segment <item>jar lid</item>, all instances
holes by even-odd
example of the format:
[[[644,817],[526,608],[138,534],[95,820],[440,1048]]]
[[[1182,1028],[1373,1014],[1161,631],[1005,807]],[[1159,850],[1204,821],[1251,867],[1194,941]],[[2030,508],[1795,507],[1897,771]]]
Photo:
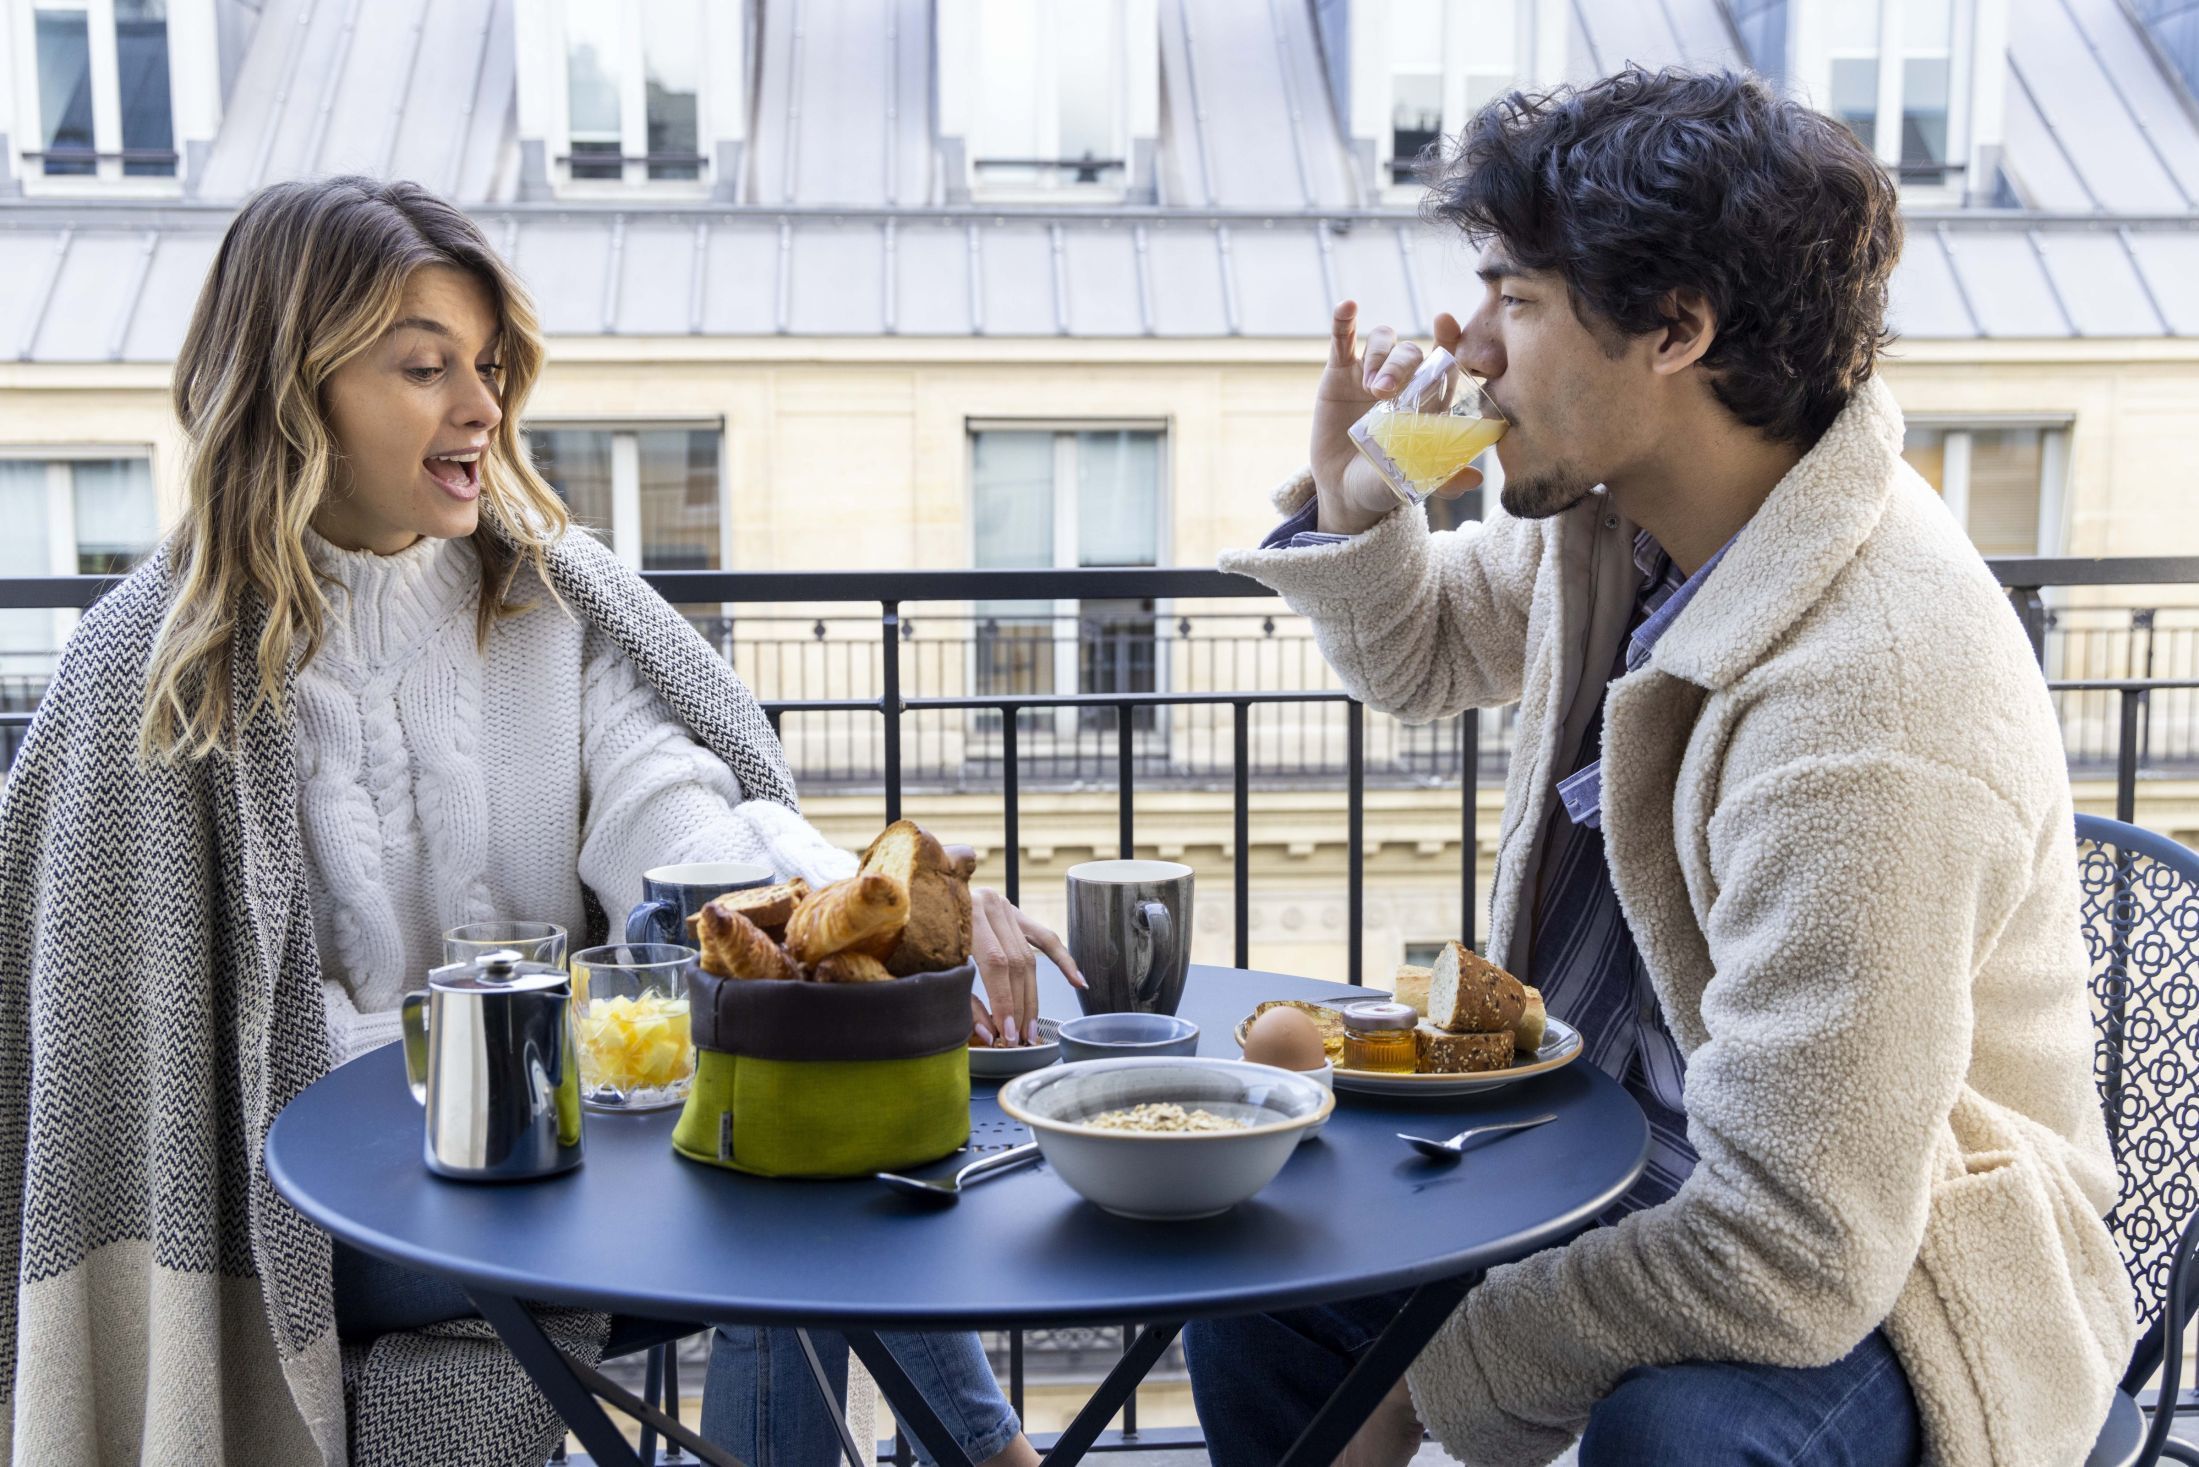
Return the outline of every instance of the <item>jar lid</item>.
[[[499,950],[480,955],[470,962],[455,963],[429,970],[431,988],[460,992],[501,993],[529,992],[550,990],[569,983],[569,974],[562,968],[523,960],[517,951]]]
[[[1344,1006],[1342,1012],[1347,1029],[1364,1032],[1409,1031],[1417,1027],[1419,1016],[1414,1008],[1406,1004],[1381,1001],[1369,1001]]]

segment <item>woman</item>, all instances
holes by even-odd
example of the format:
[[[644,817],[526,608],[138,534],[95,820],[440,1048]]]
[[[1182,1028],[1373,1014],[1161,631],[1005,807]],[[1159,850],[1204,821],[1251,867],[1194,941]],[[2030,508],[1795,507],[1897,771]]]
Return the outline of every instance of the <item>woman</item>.
[[[542,362],[535,317],[522,289],[465,215],[411,184],[341,179],[278,185],[248,202],[225,236],[177,363],[174,400],[189,441],[186,510],[165,547],[83,618],[0,802],[0,1233],[17,1246],[0,1365],[14,1461],[343,1461],[362,1461],[433,1461],[461,1431],[483,1460],[540,1462],[558,1427],[455,1288],[336,1246],[275,1197],[260,1167],[265,1128],[284,1103],[334,1064],[394,1037],[397,1003],[439,959],[442,930],[486,917],[553,919],[582,934],[639,898],[642,869],[690,859],[750,859],[824,883],[855,867],[799,816],[781,750],[747,689],[672,610],[583,533],[528,462],[515,425]],[[1035,1462],[971,1335],[895,1337],[894,1351],[981,1458]],[[751,1330],[712,1372],[712,1412],[749,1461],[804,1461],[825,1414],[815,1394],[761,1415],[779,1340]],[[1032,945],[1070,967],[1056,939],[987,892],[975,914],[989,1007],[972,997],[977,1019],[1010,1038],[1033,1015]],[[559,1320],[569,1345],[592,1357],[607,1337],[600,1316]]]

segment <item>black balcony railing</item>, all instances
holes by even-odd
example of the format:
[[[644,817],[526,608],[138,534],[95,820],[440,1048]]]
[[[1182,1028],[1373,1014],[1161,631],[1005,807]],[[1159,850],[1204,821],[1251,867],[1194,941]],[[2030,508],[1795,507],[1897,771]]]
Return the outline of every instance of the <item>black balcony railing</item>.
[[[1503,718],[1466,712],[1439,753],[1417,753],[1401,732],[1386,758],[1369,760],[1367,710],[1335,686],[1242,687],[1233,677],[1315,679],[1312,663],[1270,650],[1246,654],[1242,627],[1212,640],[1239,650],[1199,662],[1190,627],[1233,627],[1249,602],[1259,648],[1284,644],[1271,592],[1251,581],[1202,568],[1062,571],[655,572],[644,577],[673,604],[726,606],[703,627],[749,679],[792,754],[814,747],[805,719],[862,720],[865,753],[806,773],[840,789],[876,785],[887,821],[899,818],[906,793],[928,787],[998,790],[1002,811],[1006,895],[1020,898],[1020,803],[1035,762],[1046,779],[1113,788],[1120,854],[1135,853],[1137,788],[1159,780],[1228,781],[1232,794],[1234,963],[1245,967],[1249,950],[1251,789],[1255,780],[1341,778],[1345,787],[1347,933],[1362,931],[1365,800],[1370,778],[1400,778],[1460,788],[1460,931],[1476,942],[1476,803],[1470,787],[1503,758]],[[2055,611],[2044,600],[2048,588],[2199,585],[2199,557],[1993,561],[2061,705],[2073,769],[2114,769],[2117,819],[2132,819],[2140,771],[2199,767],[2199,742],[2190,726],[2199,695],[2199,612]],[[973,603],[1152,602],[1153,653],[1142,659],[1119,647],[996,656],[1001,629],[962,609]],[[114,583],[113,577],[0,578],[0,609],[86,607]],[[1098,1451],[1199,1444],[1196,1433],[1139,1431],[1133,1395],[1120,1430],[1103,1436]],[[0,733],[19,738],[44,682],[0,679]],[[767,628],[796,606],[827,609],[805,618],[805,637],[743,636],[748,606]],[[944,626],[962,628],[928,664],[912,607],[943,609]],[[1028,1337],[1010,1332],[1004,1356],[1011,1401],[1022,1412]],[[1255,713],[1319,726],[1294,742],[1255,728]],[[876,606],[860,637],[831,635],[848,605]],[[1363,981],[1361,943],[1348,943],[1348,978]],[[800,679],[790,680],[787,640],[803,643]],[[1060,632],[1049,613],[1043,640],[1086,635],[1081,625]],[[924,719],[951,715],[957,727],[926,735]],[[1077,669],[1047,684],[1035,668]],[[1495,749],[1484,747],[1484,723],[1500,733]],[[914,1461],[902,1442],[886,1460]],[[1186,607],[1226,603],[1192,618]]]

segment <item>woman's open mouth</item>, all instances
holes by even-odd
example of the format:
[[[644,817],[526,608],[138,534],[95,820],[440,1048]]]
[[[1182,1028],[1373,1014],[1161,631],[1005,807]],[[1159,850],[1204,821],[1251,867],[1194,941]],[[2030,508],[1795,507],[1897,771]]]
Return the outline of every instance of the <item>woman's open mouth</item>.
[[[447,456],[432,456],[423,460],[426,471],[444,491],[457,499],[470,502],[479,496],[479,451]]]

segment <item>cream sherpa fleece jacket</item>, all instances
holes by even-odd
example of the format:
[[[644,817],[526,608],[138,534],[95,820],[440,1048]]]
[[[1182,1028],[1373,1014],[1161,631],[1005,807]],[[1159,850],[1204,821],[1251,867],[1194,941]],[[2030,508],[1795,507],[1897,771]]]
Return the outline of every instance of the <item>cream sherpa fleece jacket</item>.
[[[1886,387],[1872,381],[1779,485],[1650,658],[1610,687],[1604,739],[1603,820],[1614,886],[1688,1067],[1684,1097],[1699,1167],[1672,1201],[1490,1274],[1445,1326],[1408,1376],[1418,1412],[1452,1456],[1479,1464],[1540,1464],[1562,1451],[1629,1368],[1691,1360],[1831,1363],[1883,1322],[1915,1388],[1931,1463],[1959,1467],[2078,1463],[2086,1454],[2135,1338],[2133,1299],[2103,1216],[2117,1189],[2095,1087],[2070,800],[2056,715],[2009,602],[1930,489],[1901,459],[1902,419]],[[1311,619],[1324,652],[1355,696],[1413,721],[1521,701],[1492,899],[1491,953],[1517,963],[1570,700],[1595,694],[1583,650],[1629,609],[1631,526],[1597,496],[1546,522],[1502,517],[1440,535],[1410,510],[1341,545],[1225,554],[1222,567],[1259,578]],[[1278,497],[1290,509],[1311,491],[1303,478]]]

